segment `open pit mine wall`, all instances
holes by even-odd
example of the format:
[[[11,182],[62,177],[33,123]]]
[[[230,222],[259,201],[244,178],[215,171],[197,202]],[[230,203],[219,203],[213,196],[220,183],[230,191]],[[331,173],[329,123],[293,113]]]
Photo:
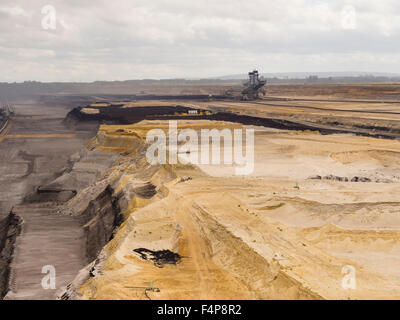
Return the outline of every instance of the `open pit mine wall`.
[[[89,107],[92,109],[98,109],[99,113],[93,114],[81,113],[82,107],[78,107],[69,112],[64,121],[68,124],[72,125],[81,124],[91,121],[95,121],[100,123],[105,122],[112,124],[130,124],[145,120],[177,120],[181,119],[192,120],[211,120],[235,122],[247,125],[258,125],[277,129],[296,130],[318,130],[318,128],[286,120],[256,117],[243,115],[227,112],[218,112],[208,115],[176,115],[185,113],[186,114],[191,110],[197,110],[197,109],[180,106],[155,106],[127,108],[116,106],[103,108]],[[323,133],[333,133],[333,130],[319,130]]]
[[[93,199],[81,214],[82,218],[86,220],[83,228],[85,233],[86,243],[86,255],[89,262],[93,261],[97,256],[100,251],[111,239],[114,231],[123,221],[123,216],[122,216],[118,200],[121,195],[115,196],[111,187],[108,184],[105,189],[97,197]]]
[[[378,138],[389,139],[395,139],[399,136],[398,132],[393,132],[375,127],[361,128],[366,130],[360,130],[360,127],[356,125],[350,127],[339,124],[329,127],[323,124],[315,123],[305,123],[282,119],[252,116],[230,112],[214,110],[215,111],[197,109],[171,104],[171,106],[151,106],[143,107],[123,108],[122,105],[114,105],[111,107],[98,107],[88,106],[89,108],[100,110],[95,114],[88,114],[81,111],[83,107],[78,107],[69,112],[64,121],[68,125],[75,126],[81,126],[87,123],[92,122],[114,124],[130,124],[145,120],[207,120],[224,121],[238,123],[245,125],[252,125],[284,130],[288,130],[303,131],[307,130],[312,131],[317,131],[323,134],[336,134],[345,133]],[[188,114],[190,110],[205,111],[209,112],[197,115],[192,115]]]
[[[114,105],[111,107],[99,107],[87,106],[87,108],[99,110],[99,113],[95,113],[93,114],[81,112],[82,107],[75,108],[69,112],[64,121],[67,124],[75,124],[81,122],[93,121],[98,122],[106,122],[112,124],[129,124],[134,123],[156,116],[168,116],[172,117],[176,113],[187,113],[191,110],[195,110],[197,109],[181,106],[177,106],[173,105],[169,106],[152,106],[129,108],[123,108],[123,105]]]
[[[17,216],[11,213],[7,217],[0,221],[0,300],[4,298],[5,294],[8,292],[10,275],[10,266],[13,256],[15,242],[17,237],[21,230],[21,219]]]

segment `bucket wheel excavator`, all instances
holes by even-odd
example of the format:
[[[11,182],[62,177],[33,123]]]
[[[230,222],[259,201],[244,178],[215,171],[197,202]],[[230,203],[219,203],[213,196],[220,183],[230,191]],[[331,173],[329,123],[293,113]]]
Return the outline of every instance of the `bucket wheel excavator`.
[[[267,82],[264,78],[259,76],[259,74],[257,70],[253,70],[252,72],[249,72],[249,80],[245,83],[244,84],[245,87],[241,93],[242,95],[242,100],[248,101],[249,100],[255,100],[259,99],[259,97],[260,93],[264,95],[265,95],[266,91],[263,87],[265,86]]]

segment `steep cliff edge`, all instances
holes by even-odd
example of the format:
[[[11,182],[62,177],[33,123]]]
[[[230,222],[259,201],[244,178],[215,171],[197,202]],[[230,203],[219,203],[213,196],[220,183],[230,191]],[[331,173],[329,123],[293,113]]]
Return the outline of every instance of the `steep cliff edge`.
[[[14,252],[15,244],[16,239],[21,230],[21,219],[11,212],[6,218],[0,221],[0,299],[4,298],[9,289],[10,285],[10,265],[12,261]]]

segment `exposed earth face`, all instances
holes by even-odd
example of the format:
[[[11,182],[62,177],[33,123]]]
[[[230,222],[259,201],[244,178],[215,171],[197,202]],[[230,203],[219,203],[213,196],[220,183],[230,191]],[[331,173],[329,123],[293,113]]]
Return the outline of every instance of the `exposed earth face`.
[[[177,178],[170,177],[162,186],[164,197],[140,208],[136,206],[137,198],[128,210],[128,217],[113,240],[102,250],[104,255],[99,263],[101,275],[89,279],[80,289],[81,298],[110,299],[146,299],[143,288],[152,280],[161,292],[146,292],[153,299],[312,299],[317,298],[340,299],[392,298],[399,296],[398,260],[395,253],[399,238],[397,191],[400,185],[397,175],[398,160],[386,158],[400,152],[400,143],[396,141],[344,135],[328,135],[256,128],[255,169],[251,176],[237,177],[231,167],[210,165],[195,167],[167,166]],[[166,265],[161,269],[132,250],[143,247],[153,250],[170,250],[179,254],[183,259],[176,265]],[[145,122],[130,126],[104,126],[99,129],[114,140],[117,136],[116,128],[131,132],[132,136],[143,133],[152,122]],[[358,288],[346,291],[341,285],[346,274],[341,271],[347,266],[355,267]],[[135,175],[118,179],[117,190],[128,188],[126,185],[138,183]],[[199,127],[199,123],[178,122],[179,127]],[[355,176],[371,178],[370,182],[351,182]],[[348,181],[330,180],[330,176],[349,177]],[[210,122],[202,124],[201,128],[210,128],[219,124]],[[225,127],[238,125],[226,123]],[[319,174],[322,179],[312,179]]]
[[[12,237],[13,259],[1,262],[11,271],[3,276],[7,299],[60,298],[65,299],[400,299],[400,216],[398,194],[400,186],[400,143],[397,136],[400,132],[398,102],[391,100],[377,101],[378,93],[373,96],[354,95],[355,101],[335,101],[330,89],[321,90],[317,101],[307,87],[302,95],[299,88],[285,88],[280,98],[301,99],[251,102],[188,100],[145,101],[125,102],[118,100],[92,104],[76,109],[63,121],[71,107],[48,108],[50,113],[38,115],[33,102],[15,104],[16,116],[0,143],[4,160],[1,164],[3,186],[1,190],[3,217],[14,205]],[[203,129],[254,129],[254,170],[250,175],[236,176],[234,167],[224,164],[148,164],[146,136],[151,129],[167,129],[171,119],[177,120],[177,130],[192,129],[199,133]],[[45,291],[40,286],[42,265],[55,265],[60,280],[55,290]],[[94,131],[99,116],[105,114],[107,122]],[[121,120],[122,115],[136,116],[130,123]],[[154,108],[150,116],[143,113],[149,107]],[[200,110],[197,116],[188,110]]]

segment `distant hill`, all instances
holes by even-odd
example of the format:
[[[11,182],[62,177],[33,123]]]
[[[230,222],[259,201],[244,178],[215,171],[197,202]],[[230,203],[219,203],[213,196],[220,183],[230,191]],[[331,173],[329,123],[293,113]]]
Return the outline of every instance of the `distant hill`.
[[[268,78],[291,79],[305,79],[311,76],[317,76],[320,78],[334,78],[357,77],[381,77],[396,78],[400,78],[400,73],[394,73],[372,72],[359,72],[350,71],[346,72],[297,72],[275,73],[262,73],[261,76]],[[239,80],[248,78],[247,74],[237,74],[233,75],[228,75],[210,78],[210,79],[231,80]]]
[[[241,86],[247,77],[247,74],[240,74],[202,79],[164,79],[160,80],[152,79],[117,81],[102,81],[74,83],[75,82],[60,82],[46,83],[34,81],[27,81],[20,83],[0,83],[0,102],[8,98],[27,95],[93,95],[116,94],[147,94],[172,95],[195,94],[199,95],[206,94],[218,95],[233,87]],[[400,83],[400,74],[391,73],[363,72],[293,72],[291,73],[264,73],[261,75],[268,79],[268,85],[281,84],[291,84],[295,85],[310,84],[360,84],[383,83]]]

